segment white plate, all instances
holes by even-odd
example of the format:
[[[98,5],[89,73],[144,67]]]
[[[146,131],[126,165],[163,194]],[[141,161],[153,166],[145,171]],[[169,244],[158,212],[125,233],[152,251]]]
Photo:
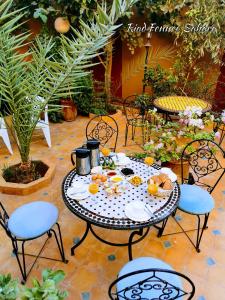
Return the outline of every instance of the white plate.
[[[126,157],[122,159],[117,159],[116,155],[115,157],[114,155],[112,158],[114,162],[117,166],[124,166],[130,164],[131,161],[129,157]]]
[[[88,185],[82,182],[76,181],[74,182],[72,182],[71,186],[73,189],[73,193],[75,193],[73,194],[78,193],[78,194],[86,192],[88,188]]]
[[[73,186],[69,187],[66,193],[68,194],[66,195],[72,199],[78,200],[82,200],[87,198],[91,195],[90,194],[88,190],[88,185],[86,184],[87,185],[82,184],[86,187],[85,188],[81,193],[81,190],[76,187],[78,186]]]
[[[168,176],[172,182],[175,182],[177,179],[177,175],[169,168],[162,168],[160,169],[160,173],[162,173],[168,175]]]
[[[130,219],[134,221],[138,221],[142,222],[147,221],[151,218],[151,216],[145,209],[145,205],[143,202],[139,201],[133,201],[131,202],[125,206],[125,215]]]

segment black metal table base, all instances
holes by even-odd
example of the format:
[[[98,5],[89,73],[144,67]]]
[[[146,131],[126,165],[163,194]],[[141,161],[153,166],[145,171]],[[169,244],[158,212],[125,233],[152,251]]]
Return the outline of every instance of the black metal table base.
[[[145,228],[141,228],[131,232],[128,242],[124,243],[117,243],[108,241],[100,237],[94,230],[91,223],[87,222],[86,225],[86,229],[83,236],[82,237],[79,241],[79,242],[72,246],[71,251],[71,255],[74,256],[76,248],[81,245],[87,236],[89,231],[91,231],[91,232],[95,238],[104,243],[111,246],[119,246],[119,247],[123,246],[127,246],[128,248],[128,252],[129,260],[132,260],[132,245],[133,245],[141,241],[145,238],[148,233],[150,229],[150,227]],[[134,240],[135,235],[139,235],[140,236],[139,238]]]

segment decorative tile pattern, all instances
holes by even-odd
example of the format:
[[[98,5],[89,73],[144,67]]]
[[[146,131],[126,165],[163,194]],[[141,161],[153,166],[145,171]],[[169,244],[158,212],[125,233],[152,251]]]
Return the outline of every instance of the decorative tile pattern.
[[[79,243],[80,239],[79,237],[75,237],[73,240],[73,244],[75,245],[75,244]]]
[[[82,300],[90,300],[90,293],[89,292],[86,292],[82,293]]]
[[[108,260],[110,261],[114,261],[116,258],[117,257],[113,254],[112,254],[108,256]]]
[[[219,230],[214,230],[211,232],[215,235],[221,235],[221,231]]]
[[[171,248],[172,246],[171,242],[169,241],[164,241],[164,243],[163,243],[165,248]]]
[[[183,218],[179,215],[176,215],[175,218],[177,221],[181,221],[182,219]]]
[[[209,257],[208,259],[207,257],[207,264],[208,266],[212,266],[216,264],[215,260],[213,258]]]

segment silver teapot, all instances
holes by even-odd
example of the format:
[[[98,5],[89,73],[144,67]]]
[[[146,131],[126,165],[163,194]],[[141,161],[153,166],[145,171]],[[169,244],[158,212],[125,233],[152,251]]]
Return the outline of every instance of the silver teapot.
[[[91,168],[95,167],[100,165],[100,154],[99,147],[100,143],[99,141],[95,139],[90,139],[92,140],[87,140],[86,146],[90,151],[90,158]]]
[[[90,150],[85,148],[80,147],[80,148],[75,149],[71,154],[71,161],[74,166],[75,164],[76,169],[76,173],[79,175],[86,175],[90,174],[91,169],[90,156]],[[74,159],[74,154],[76,157],[75,162]]]

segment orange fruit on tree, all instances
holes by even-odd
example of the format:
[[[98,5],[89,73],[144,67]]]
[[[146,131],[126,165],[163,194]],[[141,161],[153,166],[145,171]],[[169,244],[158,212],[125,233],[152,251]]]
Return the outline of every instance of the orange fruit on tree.
[[[156,195],[158,192],[158,185],[154,183],[150,183],[148,186],[147,190],[149,194],[154,195]]]
[[[104,156],[109,156],[110,152],[110,149],[108,148],[102,148],[102,150],[101,151]]]
[[[70,24],[67,18],[61,17],[59,17],[55,19],[54,26],[56,31],[60,33],[67,33],[70,29]]]

